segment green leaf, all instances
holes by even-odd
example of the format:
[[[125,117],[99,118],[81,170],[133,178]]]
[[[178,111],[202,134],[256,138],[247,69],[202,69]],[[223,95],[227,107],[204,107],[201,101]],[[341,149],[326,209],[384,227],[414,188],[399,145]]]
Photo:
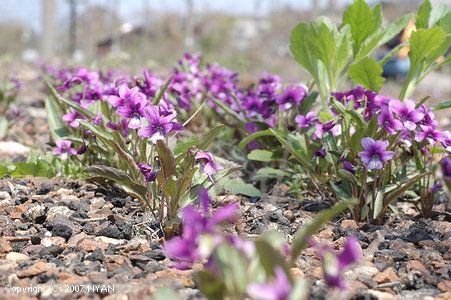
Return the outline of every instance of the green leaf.
[[[358,62],[353,64],[349,67],[349,75],[352,80],[356,83],[360,84],[366,88],[371,90],[377,92],[381,89],[384,79],[382,76],[383,69],[374,59],[370,57],[366,57]]]
[[[378,48],[386,43],[398,34],[409,23],[413,16],[411,13],[400,18],[394,22],[382,29],[378,30],[366,39],[362,44],[359,52],[355,59],[356,62],[364,58],[371,53],[374,49]]]
[[[175,155],[183,153],[186,153],[190,148],[191,147],[196,145],[199,143],[199,139],[192,135],[188,141],[184,141],[178,140],[177,141],[173,151]]]
[[[42,163],[38,160],[36,163],[32,162],[18,162],[14,164],[15,168],[11,173],[12,178],[13,177],[24,177],[29,175],[34,176],[48,177],[47,176],[47,169],[43,163]]]
[[[175,199],[176,203],[179,203],[179,200],[186,191],[191,186],[193,177],[198,169],[199,168],[195,167],[184,173],[181,179],[177,181],[176,188],[177,190]]]
[[[164,141],[160,140],[157,140],[157,150],[160,161],[163,174],[163,180],[165,181],[171,176],[176,174],[176,164],[175,159],[171,151]]]
[[[442,18],[437,22],[437,26],[441,28],[445,33],[449,35],[451,32],[451,11],[450,11]]]
[[[294,281],[293,287],[291,292],[288,298],[288,300],[301,300],[308,299],[308,298],[310,287],[308,280],[296,278]]]
[[[134,196],[142,201],[142,202],[147,203],[147,189],[145,186],[135,183],[129,175],[123,171],[118,169],[106,166],[100,165],[95,165],[87,167],[82,172],[88,174],[102,177],[111,180],[115,182],[128,193]]]
[[[445,100],[447,101],[443,101],[439,104],[431,108],[432,111],[436,111],[444,109],[449,108],[451,107],[451,100]]]
[[[68,133],[65,126],[64,125],[61,118],[62,114],[61,113],[57,108],[57,107],[54,102],[49,96],[45,100],[45,107],[47,119],[48,124],[50,132],[54,140],[59,140],[63,139],[68,136]]]
[[[366,4],[364,0],[357,0],[351,5],[346,9],[343,15],[343,25],[348,24],[350,25],[353,39],[354,40],[353,49],[354,56],[356,56],[360,49],[360,47],[363,42],[375,29],[375,25],[376,21],[372,11],[370,7]]]
[[[228,191],[233,194],[239,194],[251,197],[261,196],[261,192],[252,185],[251,184],[247,184],[240,178],[234,178],[227,180],[224,184],[224,188]]]
[[[411,33],[410,40],[410,48],[409,55],[411,63],[411,69],[416,70],[421,62],[423,60],[435,49],[440,45],[441,45],[445,38],[445,34],[442,29],[438,28],[431,28],[427,29],[420,29]]]
[[[177,293],[170,287],[168,286],[163,286],[165,287],[160,287],[156,289],[156,290],[153,294],[156,300],[181,300],[181,299]]]
[[[429,173],[427,172],[417,172],[416,175],[410,176],[410,178],[397,185],[397,188],[392,191],[393,192],[388,193],[384,190],[383,189],[384,197],[383,206],[379,212],[374,211],[378,219],[381,215],[390,204],[397,199],[403,195],[405,191],[406,191],[410,188],[421,179]]]
[[[424,29],[428,27],[430,14],[432,8],[429,0],[424,0],[420,7],[419,6],[418,12],[416,16],[416,20],[415,24],[417,29]]]
[[[55,88],[45,79],[44,79],[51,94],[55,99],[61,103],[63,103],[73,108],[81,114],[87,117],[93,117],[96,115],[91,111],[82,107],[75,102],[71,100],[69,100],[59,95]]]
[[[333,80],[336,81],[339,75],[345,66],[348,61],[351,47],[351,30],[349,25],[344,25],[341,29],[339,34],[337,34],[335,39],[336,47],[333,60],[334,64],[334,76]]]
[[[351,150],[355,157],[359,153],[361,145],[361,140],[363,136],[364,132],[364,130],[362,129],[358,129],[351,138],[349,146]]]
[[[263,150],[258,149],[256,150],[252,150],[248,155],[248,160],[265,161],[267,162],[272,161],[278,161],[283,160],[283,149],[281,154],[281,151],[271,152],[273,151]]]
[[[242,140],[239,144],[239,148],[242,149],[248,144],[257,138],[265,136],[272,136],[273,134],[268,128],[267,130],[259,131],[249,136]]]
[[[335,50],[335,41],[333,32],[326,23],[325,18],[319,19],[315,21],[310,24],[310,33],[305,38],[307,42],[307,46],[309,51],[312,56],[322,61],[325,65],[326,69],[330,67]]]
[[[176,188],[177,178],[176,180],[175,176],[172,176],[169,178],[164,182],[163,189],[164,192],[171,197],[173,197],[175,196],[177,191]]]
[[[206,150],[208,147],[215,139],[219,134],[224,127],[223,123],[210,130],[201,140],[197,145],[197,147],[201,150]]]
[[[199,287],[202,292],[209,300],[224,299],[226,288],[223,280],[217,278],[214,273],[207,271],[201,270],[196,273],[197,280],[199,284]]]
[[[356,203],[355,199],[347,201],[341,201],[336,204],[330,209],[323,210],[316,215],[310,222],[297,231],[293,238],[291,260],[291,264],[294,264],[301,252],[307,245],[307,237],[311,236],[321,229],[323,225],[335,216]]]
[[[254,177],[252,177],[252,181],[260,181],[264,179],[269,179],[282,178],[287,175],[286,174],[285,171],[282,170],[269,167],[265,167],[259,169]]]
[[[318,92],[314,91],[315,92],[311,92],[302,102],[300,106],[300,114],[305,116],[311,109],[317,98],[317,97],[319,94]]]
[[[274,275],[274,268],[279,265],[285,272],[289,278],[291,278],[288,266],[286,260],[277,250],[273,248],[269,242],[263,239],[259,239],[254,242],[257,254],[258,254],[260,263],[263,267],[267,276]]]
[[[432,8],[429,19],[429,28],[435,27],[440,20],[442,20],[446,18],[447,14],[451,11],[451,7],[448,5],[442,3],[434,6]]]
[[[317,75],[317,65],[314,58],[310,54],[309,50],[307,47],[306,37],[310,34],[309,30],[309,26],[305,23],[300,23],[292,30],[290,38],[290,49],[293,55],[295,60],[303,67],[314,77]]]
[[[79,122],[80,124],[90,130],[98,137],[105,141],[110,141],[114,140],[113,135],[100,127],[95,125],[92,123],[88,121],[80,119]],[[108,143],[106,144],[112,144],[110,143],[106,142]]]
[[[359,186],[360,185],[355,175],[348,171],[343,169],[340,169],[338,172],[339,177],[345,181],[347,181],[355,185],[355,186]]]

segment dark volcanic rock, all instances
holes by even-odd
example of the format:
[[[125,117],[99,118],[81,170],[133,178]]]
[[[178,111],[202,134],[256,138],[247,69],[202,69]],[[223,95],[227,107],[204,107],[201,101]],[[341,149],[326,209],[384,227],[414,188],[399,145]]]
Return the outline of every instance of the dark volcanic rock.
[[[160,261],[165,259],[166,257],[163,251],[159,249],[152,249],[154,250],[149,250],[142,253],[142,255],[146,256],[154,260]]]
[[[425,240],[433,240],[433,239],[426,231],[416,227],[412,227],[408,230],[410,230],[410,232],[408,235],[408,237],[409,241],[416,245],[418,245],[419,242]]]
[[[101,248],[97,248],[96,250],[92,252],[92,254],[86,257],[85,260],[92,261],[98,261],[102,263],[104,260],[104,256],[103,252]]]
[[[116,197],[112,199],[111,202],[115,207],[121,208],[125,206],[126,204],[126,199],[118,197]]]
[[[48,282],[50,280],[58,281],[58,279],[59,279],[57,275],[53,273],[42,273],[37,276],[37,283],[40,284]]]
[[[62,224],[55,224],[52,229],[52,235],[54,236],[58,236],[63,237],[66,241],[72,236],[73,232],[73,231],[69,226]]]
[[[121,231],[115,226],[110,226],[105,228],[104,228],[97,232],[97,236],[104,236],[117,239],[122,239],[123,237],[123,235]]]
[[[46,183],[44,182],[37,188],[36,193],[38,195],[45,195],[51,191],[53,191],[53,185],[49,184],[51,183]]]

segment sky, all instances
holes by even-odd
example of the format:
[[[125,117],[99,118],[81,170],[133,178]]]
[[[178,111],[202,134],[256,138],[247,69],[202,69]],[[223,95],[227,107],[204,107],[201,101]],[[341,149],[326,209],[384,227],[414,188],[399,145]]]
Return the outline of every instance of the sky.
[[[296,9],[308,9],[313,1],[317,0],[192,0],[195,7],[199,8],[206,7],[214,11],[221,11],[229,14],[258,15],[264,15],[268,13],[274,3],[281,7],[285,6],[289,6]],[[99,5],[107,7],[118,6],[118,12],[125,22],[136,24],[141,22],[136,12],[142,11],[147,4],[149,9],[155,11],[177,11],[183,14],[186,12],[186,0],[76,0],[79,6],[78,11],[82,11],[87,5]],[[41,5],[44,0],[0,0],[0,22],[10,22],[26,24],[31,26],[35,31],[40,32],[41,26]],[[57,7],[57,22],[69,18],[69,9],[68,0],[55,0]],[[340,2],[350,2],[346,0],[340,0]],[[324,3],[326,0],[318,0]]]

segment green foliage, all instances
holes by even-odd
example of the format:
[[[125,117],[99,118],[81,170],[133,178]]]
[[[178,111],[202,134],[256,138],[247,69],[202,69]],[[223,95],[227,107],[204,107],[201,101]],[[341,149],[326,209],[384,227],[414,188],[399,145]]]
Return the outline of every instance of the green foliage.
[[[358,62],[353,64],[349,67],[349,76],[355,83],[360,84],[367,89],[374,90],[372,91],[378,92],[382,87],[384,80],[382,76],[383,69],[373,58],[367,57]]]

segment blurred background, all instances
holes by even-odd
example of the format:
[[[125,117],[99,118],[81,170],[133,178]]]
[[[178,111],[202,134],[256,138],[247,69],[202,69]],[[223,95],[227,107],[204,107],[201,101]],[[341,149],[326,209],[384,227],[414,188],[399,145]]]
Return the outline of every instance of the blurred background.
[[[344,10],[351,0],[147,0],[0,0],[0,59],[4,62],[84,64],[93,66],[121,68],[135,73],[144,67],[167,73],[184,52],[202,52],[206,62],[216,61],[228,68],[238,71],[244,76],[259,77],[264,70],[281,75],[285,81],[296,81],[304,79],[305,75],[291,57],[288,49],[290,32],[297,23],[311,21],[323,14],[339,24]],[[421,0],[367,1],[371,4],[382,2],[385,22],[391,22],[402,15],[417,9]],[[433,2],[451,2],[438,0]]]
[[[114,68],[137,74],[144,68],[154,71],[162,78],[166,78],[171,74],[173,67],[185,52],[202,52],[204,63],[217,62],[227,68],[240,73],[240,81],[245,85],[255,82],[266,71],[280,76],[283,83],[305,82],[310,78],[292,58],[289,49],[289,40],[292,29],[300,22],[310,22],[323,14],[336,23],[341,24],[343,12],[353,0],[132,0],[0,0],[0,79],[12,75],[25,82],[23,98],[32,100],[40,97],[36,92],[37,67],[47,64],[70,66],[85,66],[94,69]],[[429,75],[417,89],[413,99],[420,99],[427,95],[432,95],[430,105],[449,99],[451,95],[451,69],[446,67]],[[383,25],[390,23],[407,13],[416,12],[422,0],[366,0],[371,6],[381,2],[384,16]],[[397,80],[387,80],[381,93],[394,97],[398,97],[403,76],[398,76]],[[430,0],[434,6],[440,3],[451,4],[451,0]]]

